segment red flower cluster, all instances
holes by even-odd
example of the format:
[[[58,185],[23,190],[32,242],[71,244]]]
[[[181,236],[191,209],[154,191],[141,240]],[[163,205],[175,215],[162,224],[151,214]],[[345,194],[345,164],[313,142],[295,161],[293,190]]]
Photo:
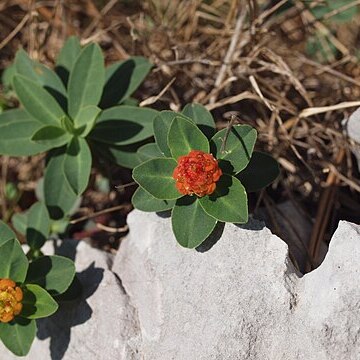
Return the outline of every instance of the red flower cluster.
[[[218,167],[218,162],[211,154],[196,150],[192,150],[188,155],[179,157],[178,160],[178,165],[174,170],[173,177],[176,181],[176,187],[181,194],[188,195],[192,195],[194,194],[200,197],[213,193],[216,187],[216,183],[222,175],[222,170]]]
[[[15,282],[9,279],[0,279],[0,322],[7,323],[13,320],[14,316],[19,314],[21,312],[22,308],[23,293],[19,286],[18,288]]]

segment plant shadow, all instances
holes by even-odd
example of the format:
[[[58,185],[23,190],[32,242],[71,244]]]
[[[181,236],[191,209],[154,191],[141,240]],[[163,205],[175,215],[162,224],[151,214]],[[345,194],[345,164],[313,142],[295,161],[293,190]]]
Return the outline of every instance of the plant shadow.
[[[43,340],[50,338],[50,354],[52,360],[62,360],[69,346],[71,335],[71,328],[84,323],[90,319],[93,311],[87,300],[97,289],[103,278],[103,269],[95,267],[94,261],[83,271],[75,273],[82,286],[82,290],[81,294],[77,299],[70,301],[66,301],[60,302],[58,311],[50,317],[37,321],[38,327],[37,335],[38,339]],[[62,243],[59,247],[55,249],[55,254],[67,257],[75,261],[76,255],[76,248],[79,242],[73,242],[67,241]]]
[[[218,222],[213,230],[210,235],[206,238],[204,242],[194,249],[198,252],[203,253],[209,251],[220,239],[223,233],[225,225],[226,224],[222,222]]]

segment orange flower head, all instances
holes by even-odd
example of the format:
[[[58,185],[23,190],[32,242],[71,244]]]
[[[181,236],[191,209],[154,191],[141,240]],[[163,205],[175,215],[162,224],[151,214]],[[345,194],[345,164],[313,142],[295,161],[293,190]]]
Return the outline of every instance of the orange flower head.
[[[20,287],[17,287],[15,282],[9,279],[0,279],[0,322],[7,323],[13,320],[14,316],[20,314],[22,308],[22,304],[21,302],[23,298],[23,293]]]
[[[222,171],[219,167],[218,162],[213,156],[214,155],[197,150],[192,150],[189,154],[178,158],[178,164],[173,173],[173,177],[176,181],[176,187],[181,194],[188,195],[192,195],[194,194],[200,197],[213,193],[216,187],[216,183],[222,175]]]

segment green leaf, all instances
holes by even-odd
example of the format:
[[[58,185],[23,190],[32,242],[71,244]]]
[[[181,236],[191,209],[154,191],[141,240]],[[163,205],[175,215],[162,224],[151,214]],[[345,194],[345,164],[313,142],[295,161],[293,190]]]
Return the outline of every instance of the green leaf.
[[[71,139],[71,135],[62,128],[55,126],[44,126],[34,133],[31,140],[42,145],[53,148],[60,147],[68,143]]]
[[[75,36],[70,36],[66,41],[59,54],[57,58],[55,71],[63,81],[64,85],[67,85],[69,76],[75,63],[75,62],[81,51],[81,47],[79,39]]]
[[[145,162],[133,169],[133,177],[136,182],[147,191],[156,198],[166,200],[179,198],[183,195],[178,192],[175,185],[175,181],[172,175],[177,163],[174,159],[168,158],[157,159],[153,159]]]
[[[210,112],[202,105],[196,103],[192,103],[186,105],[182,111],[182,114],[192,119],[198,126],[203,133],[210,139],[215,133],[215,123],[213,118]]]
[[[49,235],[50,227],[50,219],[49,214],[45,205],[41,202],[37,202],[33,204],[27,213],[27,221],[26,238],[28,244],[32,250],[39,249],[44,245]]]
[[[61,107],[51,95],[38,84],[21,75],[15,75],[13,81],[15,91],[26,111],[37,120],[46,125],[60,125],[60,118],[65,115]]]
[[[330,62],[336,59],[336,58],[340,53],[338,49],[334,44],[332,40],[327,33],[318,30],[314,32],[314,35],[307,37],[305,49],[306,53],[311,57],[322,63],[326,62]]]
[[[66,111],[67,103],[66,94],[66,90],[61,80],[55,72],[43,65],[29,58],[28,54],[21,48],[16,54],[15,61],[15,73],[23,76],[35,82],[45,89],[49,93],[54,97],[62,108]]]
[[[23,308],[19,316],[29,319],[35,319],[47,317],[51,315],[56,312],[58,308],[58,304],[56,302],[47,291],[38,285],[34,284],[26,284],[23,289],[24,297],[22,302],[23,304]]]
[[[53,153],[46,167],[44,179],[44,200],[48,208],[51,218],[56,220],[62,218],[70,212],[77,201],[77,196],[72,189],[65,175],[64,168],[65,154],[62,148],[58,151]]]
[[[153,135],[152,125],[153,119],[157,116],[158,112],[148,108],[141,108],[129,106],[117,106],[103,111],[97,120],[95,127],[89,136],[97,141],[113,145],[126,145],[138,142],[148,138]]]
[[[250,126],[246,125],[236,125],[232,127],[226,140],[224,151],[222,151],[222,145],[226,135],[226,129],[217,132],[211,141],[212,152],[218,160],[223,160],[218,163],[225,174],[236,174],[241,171],[246,167],[250,160],[256,140],[257,134],[256,130]]]
[[[246,223],[248,220],[248,214],[247,195],[245,189],[239,180],[229,175],[223,175],[217,183],[216,189],[213,194],[200,198],[200,203],[207,214],[222,222],[241,223]]]
[[[7,323],[0,323],[0,338],[5,346],[14,354],[18,356],[26,356],[30,349],[36,334],[37,328],[35,320],[30,320],[19,317],[16,317],[13,322]]]
[[[77,133],[78,133],[83,137],[87,136],[94,126],[99,115],[101,111],[102,110],[98,107],[93,105],[91,105],[80,109],[80,110],[77,116],[74,120],[74,125]]]
[[[175,200],[161,200],[154,197],[149,193],[145,190],[140,187],[135,191],[131,200],[134,207],[139,210],[146,212],[159,212],[171,209],[175,206]]]
[[[64,219],[56,220],[51,222],[50,234],[58,235],[60,234],[64,234],[66,231],[69,225],[69,219],[65,218]],[[80,206],[80,202],[78,202],[78,206],[76,209],[72,208],[73,212],[75,212],[78,208]],[[81,200],[81,198],[77,199],[80,200]],[[72,213],[71,211],[70,214]]]
[[[16,184],[10,181],[6,183],[4,191],[6,199],[11,202],[17,202],[20,196],[20,193]]]
[[[85,139],[81,138],[74,137],[71,142],[67,148],[65,157],[64,162],[64,171],[65,177],[75,194],[80,195],[84,192],[88,184],[90,174],[91,170],[92,160],[91,153],[88,145]]]
[[[184,118],[192,122],[194,121],[182,114],[171,111],[162,111],[154,118],[153,123],[153,129],[156,142],[160,150],[166,157],[172,157],[168,144],[168,134],[171,124],[175,117],[179,117]]]
[[[318,19],[320,20],[327,14],[334,11],[336,14],[330,18],[330,21],[335,22],[347,22],[351,21],[354,16],[358,13],[359,9],[358,4],[357,6],[353,6],[347,9],[341,10],[343,7],[348,5],[354,1],[352,0],[339,0],[335,1],[331,0],[325,0],[320,2],[318,6],[312,6],[310,9],[311,13]]]
[[[140,101],[134,98],[130,97],[121,102],[121,105],[135,106],[138,107],[140,102],[138,102]]]
[[[13,215],[11,219],[13,227],[14,227],[16,231],[23,235],[27,234],[26,233],[27,223],[27,212],[22,212],[24,213],[17,213]],[[13,238],[16,236],[12,237]]]
[[[72,119],[71,119],[67,116],[63,116],[61,119],[61,125],[62,129],[66,131],[68,133],[73,135],[75,132],[73,121]]]
[[[64,293],[68,288],[73,280],[75,273],[75,264],[69,259],[64,257],[53,255],[55,256],[44,256],[35,260],[30,263],[25,283],[37,284],[48,291],[53,296]]]
[[[16,235],[13,230],[2,221],[0,219],[0,246],[9,240],[17,238],[16,237]]]
[[[209,145],[208,141],[206,137],[199,129],[196,125],[189,121],[185,119],[180,117],[176,117],[172,122],[169,130],[168,137],[168,144],[173,158],[178,159],[181,155],[186,155],[192,150],[200,150],[207,153],[209,152]]]
[[[31,140],[32,135],[42,127],[44,127],[42,123],[32,119],[24,110],[18,109],[4,111],[0,116],[0,154],[15,156],[29,156],[49,150],[49,146],[36,143]]]
[[[247,192],[254,192],[266,187],[274,181],[278,176],[280,172],[278,163],[274,158],[269,155],[265,153],[255,151],[252,156],[250,161],[247,167],[241,172],[236,176],[241,182],[244,186]]]
[[[28,261],[19,243],[16,239],[11,239],[4,243],[0,247],[0,278],[7,278],[11,279],[16,282],[23,282],[26,276],[27,271],[28,267]]]
[[[137,152],[138,152],[139,157],[142,162],[155,158],[159,158],[163,157],[163,155],[156,144],[154,143],[148,143],[150,144],[146,144],[140,147]]]
[[[186,197],[178,199],[172,211],[172,226],[173,232],[179,244],[186,248],[194,248],[200,245],[211,233],[216,225],[217,221],[214,217],[210,216],[203,210],[197,197],[184,196]]]
[[[14,64],[15,64],[16,73],[25,77],[37,83],[43,87],[51,93],[56,92],[66,97],[66,90],[61,80],[55,72],[43,65],[29,58],[28,54],[21,48],[16,54],[15,60]]]
[[[3,85],[5,93],[11,91],[12,87],[13,76],[16,74],[15,64],[11,64],[13,65],[8,66],[3,72],[1,76],[1,82]]]
[[[90,105],[97,105],[99,102],[102,94],[105,77],[104,58],[100,47],[96,44],[90,44],[82,50],[74,65],[69,78],[68,89],[69,114],[73,119],[76,118],[81,108]]]
[[[112,65],[106,69],[106,81],[100,104],[101,109],[105,109],[121,103],[126,99],[137,89],[151,69],[152,65],[146,58],[140,57],[133,57],[127,60],[119,62]]]

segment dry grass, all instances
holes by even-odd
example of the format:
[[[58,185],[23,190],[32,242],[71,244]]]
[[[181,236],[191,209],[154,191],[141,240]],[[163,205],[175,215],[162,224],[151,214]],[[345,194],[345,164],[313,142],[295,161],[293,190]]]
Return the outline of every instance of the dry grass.
[[[294,5],[279,13],[280,6],[290,1],[239,0],[173,0],[120,1],[86,0],[79,1],[65,0],[40,1],[22,0],[2,0],[0,4],[0,68],[6,67],[11,61],[17,48],[24,47],[33,57],[51,65],[66,36],[74,34],[80,36],[84,44],[96,40],[105,51],[107,63],[133,55],[143,55],[151,59],[156,66],[138,94],[145,104],[152,103],[156,108],[179,110],[185,103],[195,101],[203,104],[213,111],[219,127],[224,127],[230,114],[234,113],[244,122],[256,127],[259,133],[258,148],[272,153],[281,165],[281,176],[271,188],[252,201],[258,206],[272,198],[276,202],[290,200],[315,222],[311,248],[314,259],[320,241],[327,240],[338,218],[346,218],[360,223],[359,189],[360,184],[350,151],[352,145],[343,133],[341,122],[359,105],[360,85],[360,69],[356,51],[359,32],[360,16],[345,24],[334,24],[330,22],[336,12],[328,13],[322,21],[317,21],[302,1],[293,1]],[[307,39],[317,31],[328,36],[337,53],[332,52],[328,44],[323,44],[328,62],[320,63],[306,54]],[[358,0],[346,7],[358,5]]]

